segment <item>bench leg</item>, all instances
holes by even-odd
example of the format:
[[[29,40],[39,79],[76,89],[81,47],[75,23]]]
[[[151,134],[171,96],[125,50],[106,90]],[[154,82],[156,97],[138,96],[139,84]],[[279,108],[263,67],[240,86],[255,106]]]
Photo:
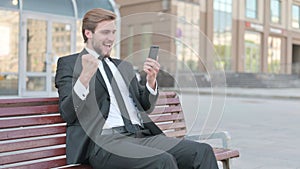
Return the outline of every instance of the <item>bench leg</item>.
[[[222,160],[223,169],[230,169],[229,163],[229,159],[225,159],[227,160]]]

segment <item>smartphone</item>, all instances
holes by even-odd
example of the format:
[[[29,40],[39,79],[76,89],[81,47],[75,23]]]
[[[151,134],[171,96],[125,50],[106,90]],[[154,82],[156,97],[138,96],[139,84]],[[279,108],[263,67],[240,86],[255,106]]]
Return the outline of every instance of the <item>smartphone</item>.
[[[158,50],[159,52],[159,46],[155,45],[153,45],[150,47],[149,56],[148,57],[153,59],[156,60],[157,60]]]

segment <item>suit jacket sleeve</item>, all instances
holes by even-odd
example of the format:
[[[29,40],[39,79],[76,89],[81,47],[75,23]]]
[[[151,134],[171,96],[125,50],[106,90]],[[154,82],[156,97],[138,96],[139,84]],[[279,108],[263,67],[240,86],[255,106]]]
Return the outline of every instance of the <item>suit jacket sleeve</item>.
[[[139,84],[140,87],[139,87],[141,98],[142,98],[140,102],[142,106],[144,111],[148,114],[152,112],[155,107],[155,104],[157,100],[159,93],[158,91],[156,95],[152,95],[149,90],[148,90],[146,86],[142,86]]]
[[[77,120],[76,112],[78,108],[79,110],[81,106],[83,101],[79,98],[75,92],[74,93],[73,87],[74,81],[78,78],[74,78],[74,67],[75,61],[67,57],[63,57],[58,60],[57,69],[55,80],[56,87],[58,88],[59,98],[59,107],[62,118],[69,124],[73,123]]]

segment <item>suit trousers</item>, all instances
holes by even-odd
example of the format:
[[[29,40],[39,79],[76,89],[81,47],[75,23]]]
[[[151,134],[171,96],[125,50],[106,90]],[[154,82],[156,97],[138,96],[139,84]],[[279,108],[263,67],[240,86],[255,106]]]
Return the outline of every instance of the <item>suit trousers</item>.
[[[141,138],[137,138],[132,134],[115,134],[111,135],[101,135],[97,138],[95,146],[90,154],[89,161],[90,165],[95,169],[218,169],[217,162],[211,146],[205,143],[201,143],[188,140],[167,137],[163,135],[147,136]]]

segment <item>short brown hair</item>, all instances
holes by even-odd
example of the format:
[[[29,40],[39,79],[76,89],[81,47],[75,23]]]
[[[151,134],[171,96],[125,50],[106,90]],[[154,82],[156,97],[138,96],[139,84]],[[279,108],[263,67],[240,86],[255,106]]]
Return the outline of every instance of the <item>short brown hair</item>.
[[[89,30],[93,32],[94,34],[95,29],[97,26],[97,24],[103,21],[110,20],[114,20],[116,17],[116,15],[112,12],[111,11],[100,8],[96,8],[87,12],[84,16],[82,22],[82,34],[84,39],[84,43],[86,43],[88,39],[85,34],[85,30]]]

